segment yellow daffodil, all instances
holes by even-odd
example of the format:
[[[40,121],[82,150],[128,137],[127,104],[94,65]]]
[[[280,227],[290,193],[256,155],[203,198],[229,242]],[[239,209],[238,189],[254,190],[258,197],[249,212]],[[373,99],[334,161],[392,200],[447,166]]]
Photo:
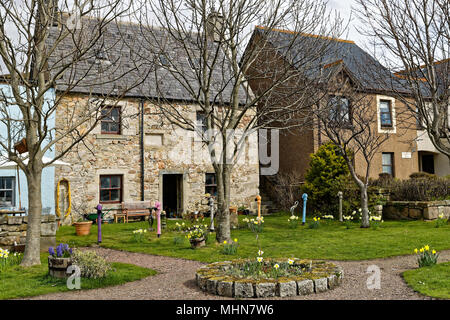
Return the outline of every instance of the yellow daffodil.
[[[427,245],[423,248],[427,251],[429,251],[430,247]]]
[[[223,244],[227,244],[227,241],[225,240],[224,239]]]
[[[419,250],[422,254],[424,252],[424,248],[422,248]]]
[[[414,252],[417,254],[418,253],[418,249],[416,248],[415,250],[414,248]]]
[[[432,254],[436,254],[436,252],[433,248],[432,253]]]
[[[238,242],[238,239],[236,238],[235,237],[234,242]]]

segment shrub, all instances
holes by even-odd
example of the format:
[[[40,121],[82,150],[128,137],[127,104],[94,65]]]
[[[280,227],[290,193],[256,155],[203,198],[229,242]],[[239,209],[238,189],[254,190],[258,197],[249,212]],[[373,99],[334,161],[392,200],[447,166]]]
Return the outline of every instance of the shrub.
[[[318,218],[314,217],[313,220],[313,221],[308,224],[308,228],[312,229],[316,229],[320,227],[320,217]]]
[[[317,152],[311,156],[310,164],[305,176],[305,183],[301,188],[302,192],[308,193],[308,205],[314,208],[315,212],[328,213],[337,212],[338,208],[338,203],[337,192],[339,191],[336,184],[336,179],[341,176],[345,176],[349,174],[348,167],[337,146],[331,143],[321,145]]]
[[[407,180],[396,180],[398,179],[384,180],[379,179],[371,182],[371,185],[385,188],[390,191],[390,200],[395,201],[430,201],[450,198],[448,192],[450,188],[450,180],[445,178],[441,178],[428,174],[416,173],[411,175],[411,178]]]
[[[439,255],[434,249],[432,251],[428,245],[427,245],[422,248],[418,250],[418,249],[413,250],[417,254],[417,258],[419,267],[431,266],[436,264],[438,259]]]
[[[73,260],[73,264],[79,266],[81,273],[81,277],[94,279],[101,278],[105,277],[111,269],[111,265],[103,258],[96,253],[92,251],[88,251],[74,250],[72,256]]]

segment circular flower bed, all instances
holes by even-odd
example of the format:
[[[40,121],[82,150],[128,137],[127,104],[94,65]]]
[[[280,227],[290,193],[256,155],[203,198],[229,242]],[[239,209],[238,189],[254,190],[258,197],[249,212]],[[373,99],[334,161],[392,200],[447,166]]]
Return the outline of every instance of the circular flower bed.
[[[246,298],[259,298],[279,296],[280,297],[286,297],[298,295],[306,295],[314,293],[320,293],[339,286],[343,278],[343,269],[329,262],[294,259],[279,259],[255,260],[241,259],[231,261],[217,262],[204,266],[197,270],[196,277],[197,284],[201,290],[212,294],[229,297]]]

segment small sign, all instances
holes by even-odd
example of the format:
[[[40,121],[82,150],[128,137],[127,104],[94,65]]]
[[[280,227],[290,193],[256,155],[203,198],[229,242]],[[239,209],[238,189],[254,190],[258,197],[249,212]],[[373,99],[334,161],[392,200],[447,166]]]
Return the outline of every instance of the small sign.
[[[411,152],[402,152],[402,158],[407,159],[411,159],[412,157],[412,156]]]

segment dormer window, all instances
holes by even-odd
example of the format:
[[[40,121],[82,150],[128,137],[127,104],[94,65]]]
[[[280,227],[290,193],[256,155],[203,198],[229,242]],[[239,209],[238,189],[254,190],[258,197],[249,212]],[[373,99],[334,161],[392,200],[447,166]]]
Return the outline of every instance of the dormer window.
[[[348,98],[341,96],[331,96],[329,102],[329,121],[334,124],[339,125],[348,125],[351,123],[350,110],[350,102]]]

